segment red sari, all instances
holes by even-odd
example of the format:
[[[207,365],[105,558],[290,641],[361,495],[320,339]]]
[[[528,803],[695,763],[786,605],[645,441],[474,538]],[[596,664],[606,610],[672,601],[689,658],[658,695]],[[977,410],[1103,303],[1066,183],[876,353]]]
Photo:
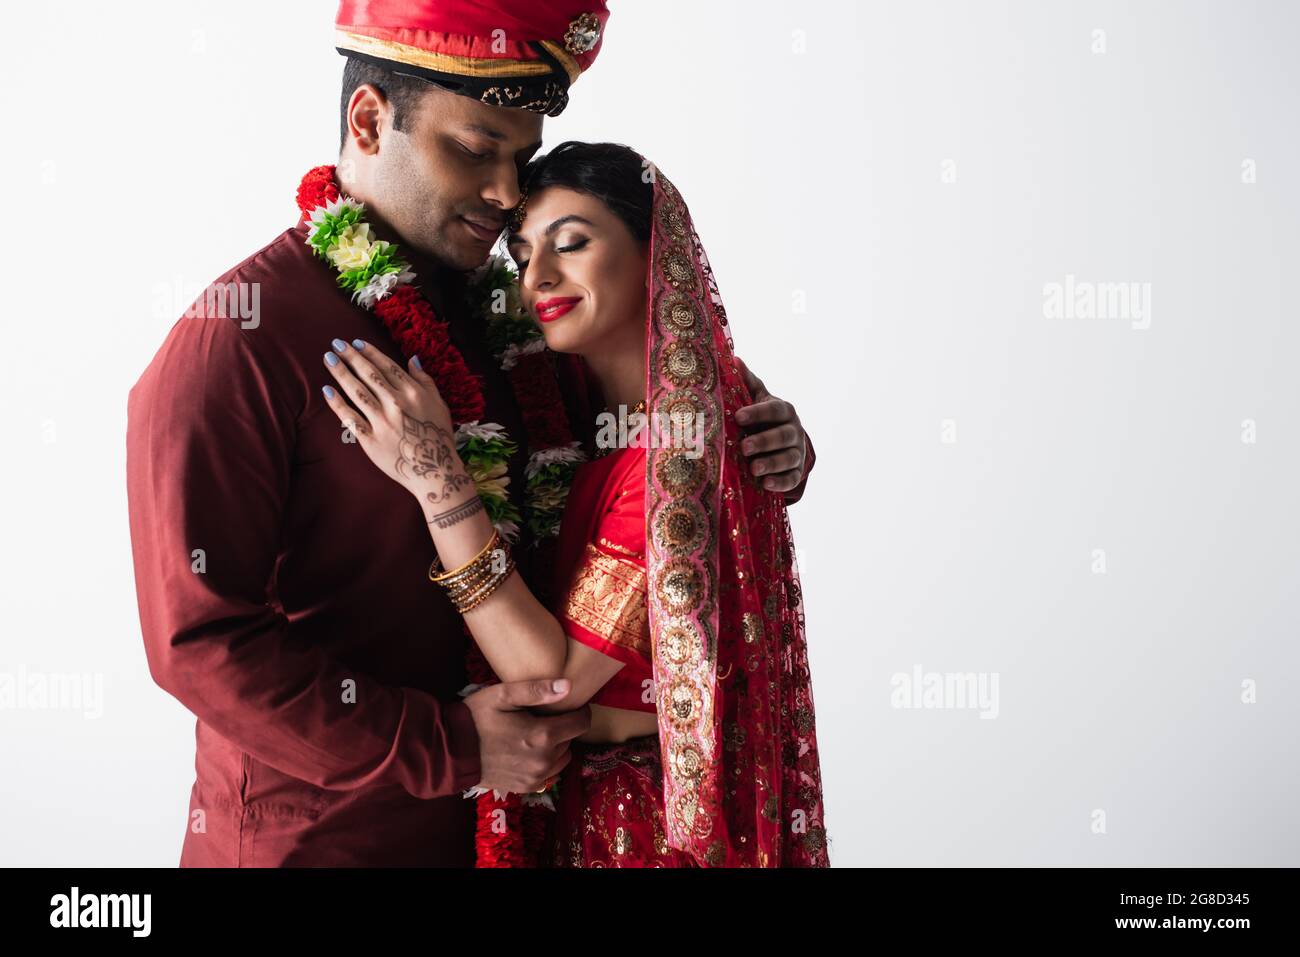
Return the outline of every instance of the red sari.
[[[733,413],[752,401],[736,363],[725,310],[687,208],[671,182],[656,172],[649,262],[646,391],[650,430],[638,447],[623,448],[580,466],[571,488],[556,550],[556,613],[567,635],[625,665],[592,699],[594,704],[656,713],[659,733],[617,745],[574,744],[574,758],[562,776],[551,850],[556,866],[828,866],[828,856],[801,594],[783,496],[763,489],[750,473]],[[670,429],[683,423],[697,428],[688,438]]]
[[[579,466],[571,486],[556,550],[557,616],[568,636],[623,663],[624,667],[592,697],[593,705],[656,713],[646,595],[645,532],[645,448],[623,448]],[[692,867],[692,857],[667,846],[658,735],[652,735],[616,745],[573,742],[573,757],[560,782],[551,863],[558,867]]]

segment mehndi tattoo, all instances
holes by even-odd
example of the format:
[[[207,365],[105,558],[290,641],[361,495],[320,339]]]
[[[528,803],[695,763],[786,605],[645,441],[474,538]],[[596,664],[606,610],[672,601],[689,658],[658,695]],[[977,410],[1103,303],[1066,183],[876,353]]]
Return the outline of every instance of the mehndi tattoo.
[[[485,509],[481,500],[478,496],[454,508],[436,515],[430,520],[429,524],[436,523],[439,528],[447,528]],[[429,495],[431,501],[433,496]]]
[[[429,492],[426,497],[433,505],[444,501],[473,481],[460,466],[451,434],[431,421],[419,422],[403,411],[403,435],[399,444],[399,454],[395,467],[398,475],[426,479],[434,483],[442,482],[441,487]]]

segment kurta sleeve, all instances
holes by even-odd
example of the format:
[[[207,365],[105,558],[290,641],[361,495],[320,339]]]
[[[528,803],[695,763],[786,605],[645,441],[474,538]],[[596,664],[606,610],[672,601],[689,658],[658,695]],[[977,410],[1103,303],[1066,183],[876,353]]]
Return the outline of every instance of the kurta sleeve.
[[[655,700],[650,687],[652,672],[647,600],[646,549],[644,504],[645,482],[643,457],[633,457],[633,466],[624,470],[616,495],[595,526],[591,539],[587,542],[560,609],[559,620],[568,637],[623,663],[624,667],[592,698],[593,703],[634,710],[655,712]]]
[[[339,664],[320,648],[293,635],[283,614],[268,601],[280,547],[282,509],[289,493],[297,414],[284,393],[285,381],[267,374],[272,361],[259,356],[236,320],[191,318],[180,320],[131,394],[128,407],[127,484],[137,594],[146,653],[153,679],[215,731],[257,759],[301,780],[333,790],[395,783],[419,799],[448,795],[479,782],[478,736],[468,709],[460,701],[442,702],[420,690],[387,685]]]

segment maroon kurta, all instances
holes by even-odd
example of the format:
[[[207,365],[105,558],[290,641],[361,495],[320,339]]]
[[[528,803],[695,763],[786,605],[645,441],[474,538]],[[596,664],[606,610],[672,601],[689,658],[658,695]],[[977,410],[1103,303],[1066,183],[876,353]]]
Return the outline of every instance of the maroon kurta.
[[[331,381],[321,362],[332,338],[362,338],[404,362],[381,322],[336,287],[333,268],[310,255],[302,225],[282,235],[217,281],[261,284],[258,326],[243,329],[239,318],[181,318],[129,396],[127,449],[130,524],[142,628],[153,679],[197,716],[196,775],[181,862],[183,866],[359,865],[472,865],[474,805],[458,793],[479,780],[478,739],[468,710],[456,696],[466,682],[464,626],[443,594],[425,578],[435,552],[416,499],[373,466],[358,445],[348,443],[319,389]],[[477,325],[458,306],[447,318],[471,368],[485,377],[486,420],[501,423],[522,446],[511,465],[512,491],[522,490],[525,435],[506,382],[484,351]]]

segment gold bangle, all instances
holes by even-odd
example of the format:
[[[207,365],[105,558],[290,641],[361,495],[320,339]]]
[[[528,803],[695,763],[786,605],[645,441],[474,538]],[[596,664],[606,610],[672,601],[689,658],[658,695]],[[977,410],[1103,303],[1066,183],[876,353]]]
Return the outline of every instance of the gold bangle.
[[[442,570],[441,559],[436,557],[430,567],[429,576],[431,581],[441,584],[450,580],[470,569],[486,555],[499,540],[499,532],[494,528],[493,533],[486,544],[475,557],[452,571],[444,571],[436,576],[434,572]]]
[[[444,588],[457,611],[462,614],[474,608],[492,594],[516,569],[516,564],[508,544],[501,536],[498,530],[494,529],[492,536],[476,556],[455,569],[444,572],[440,559],[436,557],[429,570],[429,579]],[[504,555],[504,562],[500,561],[498,555]]]
[[[457,573],[453,578],[439,582],[453,597],[468,594],[493,576],[499,573],[512,558],[508,545],[503,542],[496,549],[476,561],[474,567]]]
[[[506,562],[499,571],[494,570],[491,575],[474,585],[451,595],[452,601],[462,613],[474,607],[496,590],[510,575],[517,568],[512,557],[508,556]]]
[[[457,613],[464,614],[476,607],[489,597],[509,578],[516,568],[515,562],[511,559],[501,573],[481,586],[476,593],[456,603]]]
[[[480,589],[505,575],[514,565],[513,557],[507,551],[504,562],[497,568],[489,564],[484,574],[456,589],[448,589],[449,593],[454,600],[462,600],[476,594]]]
[[[449,571],[444,570],[440,558],[435,558],[430,568],[429,576],[430,580],[436,583],[445,585],[453,583],[472,573],[483,559],[499,541],[499,533],[494,529],[492,536],[478,554],[460,566]]]
[[[460,588],[447,590],[448,597],[457,605],[461,604],[474,595],[483,587],[491,582],[495,573],[489,573]]]
[[[447,593],[454,598],[467,594],[491,578],[493,573],[490,567],[487,567],[473,577],[449,586],[445,586]]]

